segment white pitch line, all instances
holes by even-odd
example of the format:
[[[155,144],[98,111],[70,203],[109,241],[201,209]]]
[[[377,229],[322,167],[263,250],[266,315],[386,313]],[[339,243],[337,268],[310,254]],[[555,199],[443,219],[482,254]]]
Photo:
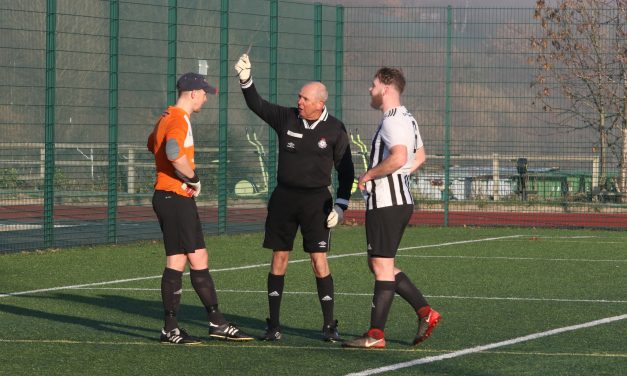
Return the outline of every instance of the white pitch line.
[[[627,303],[627,300],[617,300],[595,299],[577,299],[555,298],[537,298],[529,297],[531,298],[517,297],[498,297],[464,296],[457,296],[435,295],[425,295],[426,297],[431,298],[457,299],[480,300],[495,300],[518,301],[530,301],[553,302],[564,302],[587,303]]]
[[[0,298],[46,292],[80,288],[105,285],[139,281],[153,279],[157,279],[162,277],[162,275],[157,275],[155,276],[141,277],[92,283],[76,285],[64,286],[41,289],[15,292],[0,294]],[[524,235],[516,235],[512,236],[508,236],[495,238],[487,238],[453,242],[414,247],[400,248],[400,250],[437,247],[449,245],[469,243],[504,239],[522,236]],[[210,270],[212,272],[218,272],[240,270],[271,266],[268,262],[262,264],[258,264]],[[359,252],[355,253],[338,255],[333,255],[326,257],[329,259],[348,257],[354,256],[365,255],[365,252]],[[289,261],[289,264],[306,262],[310,262],[309,258],[301,259]]]
[[[69,289],[82,288],[86,287],[99,286],[110,284],[114,284],[128,282],[138,281],[157,278],[152,276],[150,277],[142,277],[126,279],[110,281],[94,283],[77,285],[73,285],[41,289],[0,294],[0,298],[12,296],[24,295],[45,292],[62,290]]]
[[[569,326],[533,334],[495,343],[473,347],[445,354],[417,359],[412,361],[404,362],[348,374],[345,376],[367,376],[397,370],[422,364],[426,364],[471,354],[533,340],[562,333],[596,326],[622,320],[627,319],[627,314],[615,316],[576,325]]]
[[[451,255],[397,255],[397,257],[425,258],[445,258],[468,259],[485,259],[504,260],[543,261],[562,261],[585,262],[627,262],[627,259],[579,259],[557,258],[545,258],[523,257],[487,256],[473,256]]]
[[[495,300],[518,301],[574,302],[577,303],[618,303],[620,304],[627,303],[627,300],[586,299],[547,298],[503,297],[462,296],[432,295],[425,295],[426,298],[447,299],[472,300]],[[126,291],[140,291],[159,292],[160,288],[136,288],[132,287],[126,288],[120,288],[110,287],[106,288],[92,287],[82,287],[74,289],[89,290]],[[246,290],[224,289],[215,290],[220,293],[256,294],[267,294],[266,290]],[[345,296],[372,296],[372,292],[364,293],[345,293],[336,291],[334,295]],[[318,292],[289,291],[285,291],[284,294],[293,295],[316,295]],[[183,292],[193,292],[193,289],[184,289]]]
[[[403,250],[418,249],[438,247],[448,246],[451,245],[466,244],[479,242],[499,240],[507,239],[516,238],[524,236],[525,235],[510,235],[512,236],[495,237],[489,238],[485,238],[470,240],[459,241],[428,245],[410,247],[398,248],[399,251]]]

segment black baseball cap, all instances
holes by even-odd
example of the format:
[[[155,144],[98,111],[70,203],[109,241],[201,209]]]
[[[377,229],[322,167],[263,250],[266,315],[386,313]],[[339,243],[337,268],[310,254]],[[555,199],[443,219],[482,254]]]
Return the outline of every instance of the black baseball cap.
[[[193,72],[183,74],[178,80],[177,83],[177,87],[180,92],[185,91],[189,91],[203,89],[207,93],[216,95],[218,93],[218,89],[210,85],[207,81],[204,76]]]

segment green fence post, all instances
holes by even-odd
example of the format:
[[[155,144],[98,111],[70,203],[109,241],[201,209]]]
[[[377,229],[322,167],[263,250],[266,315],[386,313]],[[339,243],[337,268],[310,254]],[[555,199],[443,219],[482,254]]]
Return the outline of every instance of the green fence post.
[[[228,189],[227,182],[228,138],[228,95],[229,59],[228,53],[229,47],[229,0],[222,0],[220,12],[220,57],[219,112],[219,143],[218,194],[218,234],[225,234],[227,230],[227,193]]]
[[[449,226],[449,205],[450,197],[449,193],[450,185],[450,107],[451,96],[450,98],[451,84],[452,56],[452,8],[449,4],[447,7],[447,28],[446,51],[446,64],[445,99],[445,114],[444,151],[444,167],[445,171],[444,192],[444,226]]]
[[[111,243],[117,241],[117,198],[118,138],[118,49],[119,27],[119,5],[118,0],[110,0],[110,7],[109,65],[109,133],[108,156],[108,209],[107,232],[107,241]]]
[[[343,79],[343,60],[344,48],[343,44],[344,24],[344,7],[340,6],[336,6],[336,23],[335,46],[335,107],[334,111],[337,118],[341,120],[343,115],[342,110]]]
[[[44,223],[43,227],[44,233],[44,246],[47,248],[54,246],[54,185],[55,163],[55,106],[56,66],[55,62],[56,58],[55,44],[56,24],[56,0],[47,0],[46,19],[46,62],[45,79],[46,83],[45,100],[45,156],[44,167]]]
[[[167,81],[167,105],[172,105],[176,102],[177,96],[176,88],[177,50],[177,0],[168,0],[168,40]]]
[[[342,121],[342,101],[343,79],[343,55],[344,51],[343,44],[343,12],[344,8],[341,6],[336,6],[336,18],[335,22],[336,26],[335,35],[335,84],[334,107],[334,116]],[[332,183],[334,187],[338,187],[339,183],[337,177],[337,172],[333,169],[332,178]],[[322,48],[322,44],[320,44],[320,51]],[[321,28],[321,20],[320,22],[320,30]]]
[[[278,0],[270,0],[270,44],[269,67],[269,101],[276,104],[278,96],[277,82],[278,42]],[[276,185],[276,177],[277,143],[275,131],[268,127],[268,137],[269,141],[268,143],[267,166],[269,179],[268,180],[268,197],[274,189]]]
[[[322,4],[316,3],[314,6],[314,81],[322,81]]]

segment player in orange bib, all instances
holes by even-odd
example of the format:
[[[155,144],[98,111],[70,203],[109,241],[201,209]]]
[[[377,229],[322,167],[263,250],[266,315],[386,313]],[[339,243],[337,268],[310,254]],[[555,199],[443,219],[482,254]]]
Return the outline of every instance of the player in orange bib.
[[[226,321],[218,306],[218,301],[214,283],[208,269],[208,257],[195,198],[201,193],[201,183],[195,172],[194,149],[194,142],[190,115],[200,111],[207,99],[207,93],[216,94],[217,90],[209,85],[203,76],[193,73],[186,73],[178,79],[177,86],[179,95],[176,104],[170,107],[161,115],[148,139],[147,147],[154,154],[156,170],[155,190],[152,203],[162,231],[166,257],[166,264],[161,281],[161,291],[165,320],[160,339],[162,343],[188,345],[202,343],[199,339],[188,334],[184,329],[180,328],[176,316],[180,305],[182,290],[182,278],[185,268],[189,262],[191,284],[208,312],[209,337],[228,340],[247,341],[255,339],[242,332],[237,326]]]

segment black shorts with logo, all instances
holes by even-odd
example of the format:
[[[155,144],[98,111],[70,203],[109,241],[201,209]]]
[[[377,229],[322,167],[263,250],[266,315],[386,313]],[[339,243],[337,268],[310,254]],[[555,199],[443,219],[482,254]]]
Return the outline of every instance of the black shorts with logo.
[[[268,203],[268,213],[265,224],[265,237],[262,247],[275,250],[291,251],[297,231],[300,225],[303,242],[303,249],[307,252],[327,252],[330,248],[330,230],[326,226],[326,219],[332,208],[333,203],[331,194],[326,187],[317,189],[301,189],[286,187],[279,185],[274,190]]]
[[[396,254],[405,229],[408,224],[414,209],[413,203],[409,205],[392,206],[368,210],[366,212],[366,225],[367,251],[370,257],[394,258]]]
[[[196,203],[193,198],[185,197],[169,191],[156,190],[153,195],[152,204],[160,225],[163,235],[164,246],[167,256],[191,253],[198,249],[205,249],[205,244],[201,224]]]

